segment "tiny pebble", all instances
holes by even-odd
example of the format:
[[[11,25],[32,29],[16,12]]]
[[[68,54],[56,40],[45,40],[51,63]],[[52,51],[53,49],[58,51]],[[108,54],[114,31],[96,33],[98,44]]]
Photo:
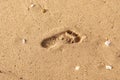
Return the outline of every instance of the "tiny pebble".
[[[80,68],[80,66],[76,66],[75,69],[75,70],[79,70]]]
[[[36,5],[32,4],[30,6],[31,8],[35,6]]]
[[[4,73],[1,71],[0,69],[0,73]]]
[[[106,43],[105,44],[106,46],[110,46],[111,42],[112,41],[108,40],[104,42]]]
[[[21,76],[20,79],[23,79]]]
[[[108,70],[111,70],[112,68],[112,66],[108,65],[106,65],[106,69]]]
[[[26,39],[22,39],[22,43],[25,44],[26,43]]]
[[[47,9],[42,9],[42,12],[45,13],[47,12]]]

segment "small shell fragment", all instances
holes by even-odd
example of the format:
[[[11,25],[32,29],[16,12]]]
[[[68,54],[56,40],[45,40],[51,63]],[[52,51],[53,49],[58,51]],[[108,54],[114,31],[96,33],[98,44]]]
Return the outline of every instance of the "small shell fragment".
[[[34,7],[35,7],[35,4],[32,3],[28,8],[28,10],[29,10]]]
[[[30,7],[31,8],[35,6],[35,4],[31,4]]]
[[[75,69],[77,72],[80,68],[80,66],[76,66]]]
[[[112,68],[112,66],[108,65],[105,66],[107,70],[111,70]]]
[[[104,42],[106,43],[105,44],[106,46],[110,46],[111,42],[112,41],[108,40]]]
[[[26,39],[22,39],[22,43],[25,44],[26,43]]]

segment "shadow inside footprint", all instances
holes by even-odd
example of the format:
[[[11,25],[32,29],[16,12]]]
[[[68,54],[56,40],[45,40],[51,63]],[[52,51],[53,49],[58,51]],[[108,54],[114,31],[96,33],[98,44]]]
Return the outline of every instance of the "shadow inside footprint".
[[[76,37],[74,40],[75,43],[78,43],[80,41],[80,37]]]
[[[41,46],[45,48],[49,48],[53,46],[56,47],[54,46],[58,46],[64,44],[71,44],[80,42],[81,39],[79,35],[76,33],[70,30],[69,30],[62,32],[54,35],[50,37],[43,40],[42,39]],[[58,45],[58,43],[59,43],[59,44]]]
[[[56,40],[56,38],[57,37],[53,36],[45,39],[41,42],[41,46],[45,48],[48,48],[55,44]]]
[[[76,37],[79,35],[74,32],[70,30],[65,31],[70,35]]]

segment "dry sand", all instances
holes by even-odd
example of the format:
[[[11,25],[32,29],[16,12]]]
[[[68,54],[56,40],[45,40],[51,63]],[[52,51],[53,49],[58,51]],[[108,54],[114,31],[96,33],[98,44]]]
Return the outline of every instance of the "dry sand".
[[[0,80],[120,80],[120,0],[0,0]],[[67,32],[68,29],[71,32]]]

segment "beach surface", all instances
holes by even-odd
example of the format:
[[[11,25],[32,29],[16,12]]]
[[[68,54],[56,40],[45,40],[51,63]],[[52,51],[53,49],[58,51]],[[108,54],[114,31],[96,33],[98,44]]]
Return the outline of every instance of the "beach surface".
[[[0,0],[0,80],[120,80],[120,0]]]

